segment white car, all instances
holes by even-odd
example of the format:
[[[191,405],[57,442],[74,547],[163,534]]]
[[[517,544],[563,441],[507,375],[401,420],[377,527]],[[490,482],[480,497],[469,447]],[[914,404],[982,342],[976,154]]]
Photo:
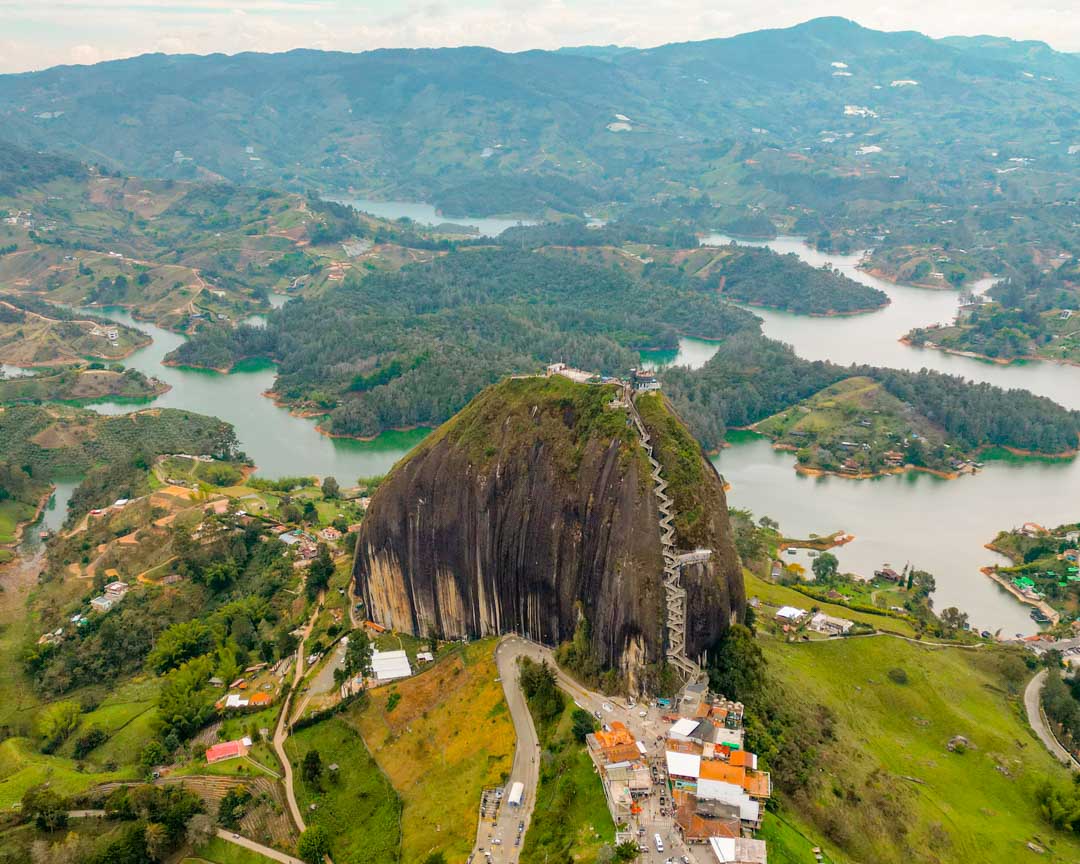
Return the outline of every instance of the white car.
[[[604,702],[601,707],[606,712],[613,712],[613,707],[610,703]]]
[[[638,713],[639,718],[643,718],[647,717],[647,711],[643,710]]]

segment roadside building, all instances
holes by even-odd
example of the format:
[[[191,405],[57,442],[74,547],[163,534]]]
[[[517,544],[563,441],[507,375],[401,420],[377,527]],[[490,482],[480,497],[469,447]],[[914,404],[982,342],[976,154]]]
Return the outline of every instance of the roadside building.
[[[90,603],[92,610],[103,613],[109,611],[115,603],[115,600],[105,595],[101,595],[91,599]]]
[[[848,633],[854,625],[854,622],[846,619],[830,616],[822,612],[818,612],[812,616],[808,624],[809,629],[830,636],[844,635]]]
[[[411,676],[412,672],[405,650],[387,651],[372,650],[371,660],[372,676],[378,684]]]
[[[798,624],[802,622],[808,614],[806,610],[791,606],[783,606],[776,613],[776,619],[784,623],[791,624]]]
[[[703,799],[692,793],[683,791],[677,791],[672,794],[675,821],[684,841],[689,844],[706,843],[713,837],[741,837],[742,823],[738,807],[719,801]]]
[[[252,743],[250,738],[244,738],[217,744],[212,746],[206,750],[205,754],[208,764],[212,764],[230,759],[246,756]]]

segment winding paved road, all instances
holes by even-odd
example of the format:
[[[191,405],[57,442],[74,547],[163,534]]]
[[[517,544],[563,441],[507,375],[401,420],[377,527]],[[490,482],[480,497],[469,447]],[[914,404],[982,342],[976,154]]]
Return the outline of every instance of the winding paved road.
[[[272,741],[274,749],[282,765],[284,776],[283,780],[287,802],[294,823],[301,833],[307,828],[296,800],[293,785],[293,771],[291,762],[283,746],[289,734],[287,723],[293,698],[302,680],[304,673],[304,645],[322,608],[324,595],[320,594],[314,611],[306,626],[302,637],[297,647],[295,671],[291,690],[282,708]]]
[[[1065,765],[1075,770],[1080,770],[1080,764],[1058,741],[1048,724],[1041,708],[1041,693],[1047,674],[1047,669],[1042,669],[1031,680],[1025,689],[1024,698],[1025,709],[1029,723],[1036,734],[1049,751],[1060,761]]]
[[[217,829],[216,834],[220,839],[255,852],[267,858],[286,864],[306,864],[301,859],[279,851],[224,829]]]
[[[517,662],[520,657],[528,656],[537,659],[537,647],[513,635],[501,640],[495,650],[496,665],[516,735],[516,743],[512,769],[505,787],[506,791],[494,825],[483,821],[478,824],[477,839],[472,855],[472,861],[480,861],[485,851],[490,852],[492,864],[510,864],[517,861],[521,847],[514,844],[519,835],[518,826],[523,821],[527,830],[535,802],[539,767],[540,745],[531,714],[518,681]],[[507,803],[506,797],[515,781],[524,784],[524,794],[521,806],[513,807]]]

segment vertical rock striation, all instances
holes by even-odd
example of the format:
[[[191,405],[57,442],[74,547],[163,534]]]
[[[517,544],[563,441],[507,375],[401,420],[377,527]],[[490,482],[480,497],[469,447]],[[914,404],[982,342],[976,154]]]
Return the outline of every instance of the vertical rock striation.
[[[594,661],[634,679],[641,665],[662,662],[664,654],[663,568],[657,510],[646,461],[624,407],[612,403],[618,392],[614,387],[577,384],[557,377],[507,380],[488,389],[399,463],[375,493],[359,535],[353,572],[372,618],[384,626],[419,635],[474,637],[515,631],[552,646],[572,638],[581,615],[587,618]],[[722,484],[695,445],[706,488],[695,537],[719,551],[707,563],[690,567],[683,576],[689,592],[688,653],[706,650],[743,606],[741,575],[730,537]]]

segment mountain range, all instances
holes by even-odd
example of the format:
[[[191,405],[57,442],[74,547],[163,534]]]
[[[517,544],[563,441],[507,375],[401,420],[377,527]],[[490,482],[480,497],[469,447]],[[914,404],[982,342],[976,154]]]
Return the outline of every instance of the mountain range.
[[[1037,43],[987,37],[933,39],[914,32],[879,32],[841,18],[822,18],[789,28],[641,50],[606,47],[508,53],[477,47],[344,53],[299,50],[281,54],[146,56],[89,66],[65,66],[34,73],[0,76],[0,115],[7,140],[129,172],[160,177],[202,177],[433,201],[449,214],[580,212],[610,204],[708,193],[714,202],[739,205],[827,207],[839,202],[970,199],[998,195],[1051,200],[1076,194],[1080,139],[1080,58]]]

